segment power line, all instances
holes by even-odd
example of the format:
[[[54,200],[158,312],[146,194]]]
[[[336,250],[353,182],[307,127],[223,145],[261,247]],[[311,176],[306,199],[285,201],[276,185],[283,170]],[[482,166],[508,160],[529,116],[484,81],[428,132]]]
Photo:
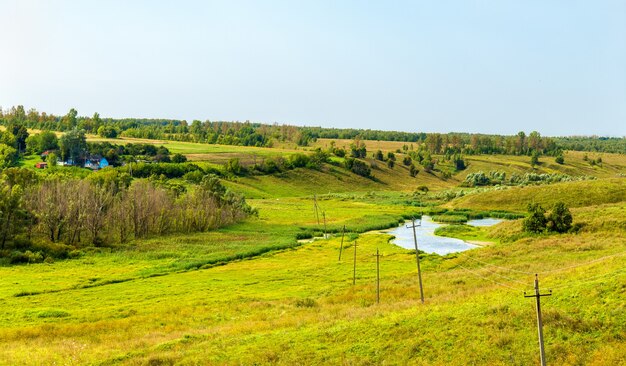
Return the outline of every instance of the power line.
[[[531,275],[536,274],[541,274],[546,275],[552,273],[563,271],[588,265],[603,261],[612,258],[620,256],[626,254],[626,250],[622,252],[598,258],[590,261],[569,266],[565,267],[552,269],[550,270],[529,272],[515,269],[514,268],[504,267],[496,265],[470,257],[467,257],[467,259],[472,260],[479,263],[504,270]]]
[[[536,274],[533,272],[528,272],[514,269],[505,267],[498,266],[487,262],[481,261],[471,257],[467,257],[467,259],[469,259],[479,263],[483,264],[497,268],[510,271],[526,274],[531,275]]]
[[[522,289],[520,288],[515,288],[506,284],[499,282],[485,276],[479,274],[473,271],[468,268],[458,264],[458,266],[464,269],[471,274],[475,276],[480,278],[485,279],[494,283],[501,286],[517,291],[522,291]]]
[[[626,254],[626,250],[625,252],[617,253],[612,255],[606,256],[592,260],[591,261],[579,264],[561,268],[540,272],[538,272],[542,274],[553,273],[570,269],[577,268],[583,266],[588,265],[619,256]]]
[[[515,282],[524,285],[526,285],[526,282],[523,282],[503,275],[493,271],[491,271],[487,268],[480,268],[477,270],[485,270],[489,272],[489,274],[492,274],[505,279],[511,282]],[[468,267],[463,267],[466,268]]]
[[[572,282],[554,287],[549,287],[552,289],[560,289],[568,287],[577,286],[588,284],[592,282],[601,278],[610,278],[615,277],[621,274],[626,274],[626,270],[620,270],[618,269],[617,271],[609,273],[605,273],[597,275],[592,277],[586,278],[582,281]]]

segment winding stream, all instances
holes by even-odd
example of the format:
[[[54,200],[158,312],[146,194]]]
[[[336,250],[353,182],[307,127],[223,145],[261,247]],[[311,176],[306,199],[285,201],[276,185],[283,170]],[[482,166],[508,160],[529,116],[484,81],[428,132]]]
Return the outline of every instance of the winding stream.
[[[435,253],[441,255],[469,250],[479,246],[471,244],[459,239],[439,236],[434,234],[435,229],[446,224],[440,224],[435,222],[428,216],[423,216],[421,222],[421,226],[416,228],[416,235],[419,250],[429,253]],[[397,228],[390,230],[388,233],[396,237],[391,242],[406,249],[414,249],[413,230],[406,225],[402,225]],[[495,225],[503,220],[498,219],[488,218],[487,219],[471,220],[467,222],[468,225],[480,227],[485,227]]]

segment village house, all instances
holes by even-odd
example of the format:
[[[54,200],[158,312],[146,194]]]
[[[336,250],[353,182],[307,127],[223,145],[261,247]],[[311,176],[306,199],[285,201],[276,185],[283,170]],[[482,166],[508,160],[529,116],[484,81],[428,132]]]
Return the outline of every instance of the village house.
[[[106,167],[110,165],[109,164],[107,159],[99,155],[92,155],[85,159],[85,162],[84,167],[87,168],[94,170],[98,170]]]

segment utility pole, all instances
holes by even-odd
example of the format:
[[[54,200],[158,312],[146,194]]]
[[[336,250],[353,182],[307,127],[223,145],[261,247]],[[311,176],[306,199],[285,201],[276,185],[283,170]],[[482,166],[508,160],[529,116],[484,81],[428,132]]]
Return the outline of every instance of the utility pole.
[[[342,252],[344,239],[345,229],[345,224],[342,229],[342,233],[340,249],[339,257],[339,261],[341,261]]]
[[[325,211],[322,211],[323,220],[324,226],[324,239],[327,239],[328,238],[327,235],[326,218],[325,215]]]
[[[353,268],[353,285],[355,285],[356,281],[356,262],[357,246],[357,242],[355,239],[354,246],[354,251]]]
[[[380,301],[380,277],[379,275],[380,271],[379,264],[380,253],[379,255],[379,250],[377,247],[376,258],[377,277],[377,302],[379,305]]]
[[[540,297],[547,296],[552,296],[552,290],[549,290],[549,294],[540,294],[538,276],[536,273],[536,277],[534,283],[534,287],[535,295],[526,295],[526,292],[524,292],[524,297],[536,297],[536,307],[537,317],[538,333],[540,352],[541,365],[546,366],[545,350],[544,348],[543,331],[542,316],[540,302]]]
[[[314,194],[314,209],[317,220],[317,224],[319,225],[320,223],[319,219],[318,208],[316,194]]]
[[[421,272],[418,247],[416,235],[416,227],[421,226],[421,218],[420,220],[420,224],[416,226],[415,219],[416,218],[412,218],[412,224],[411,226],[407,226],[407,228],[412,228],[413,232],[414,241],[416,254],[416,259],[418,275],[420,290],[421,302],[424,303],[424,296],[422,282]]]

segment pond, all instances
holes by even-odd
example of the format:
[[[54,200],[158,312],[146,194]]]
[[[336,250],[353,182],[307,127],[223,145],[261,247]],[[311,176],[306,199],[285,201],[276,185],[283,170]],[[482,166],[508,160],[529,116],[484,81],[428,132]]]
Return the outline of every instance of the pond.
[[[434,234],[435,229],[446,224],[435,223],[429,216],[422,216],[421,225],[416,228],[416,235],[419,250],[429,253],[435,253],[441,255],[469,250],[479,246],[471,244],[459,239],[439,236]],[[406,225],[402,225],[395,229],[388,231],[388,233],[396,237],[391,242],[406,249],[415,249],[412,229],[406,226],[410,226],[410,222]],[[471,220],[466,224],[479,227],[485,227],[495,225],[503,220],[488,218],[487,219]]]

